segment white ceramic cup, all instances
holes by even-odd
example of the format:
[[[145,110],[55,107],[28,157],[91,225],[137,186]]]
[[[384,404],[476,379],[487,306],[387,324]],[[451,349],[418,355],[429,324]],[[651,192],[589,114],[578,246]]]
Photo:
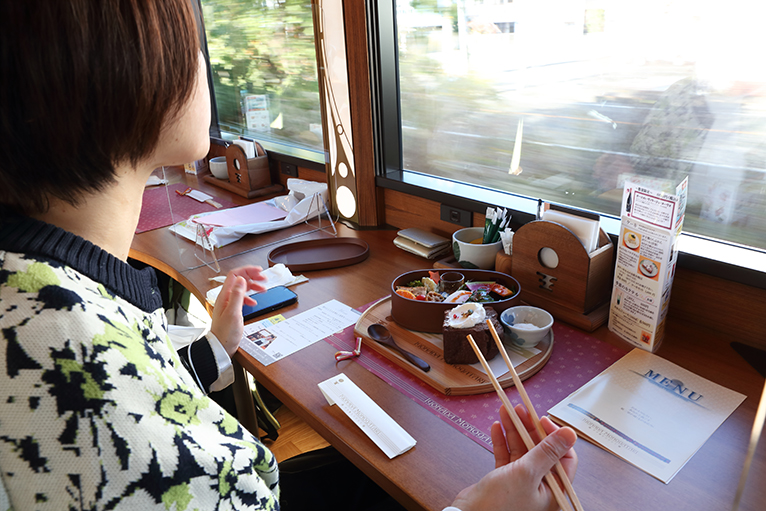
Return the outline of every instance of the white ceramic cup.
[[[458,230],[452,235],[453,245],[453,251],[455,258],[463,268],[476,269],[483,269],[490,270],[494,268],[497,253],[502,250],[502,240],[491,244],[471,243],[475,240],[481,240],[483,235],[484,227],[471,227]]]
[[[225,156],[220,156],[209,159],[209,167],[211,172],[213,176],[219,179],[226,180],[228,179],[228,172],[226,158]]]

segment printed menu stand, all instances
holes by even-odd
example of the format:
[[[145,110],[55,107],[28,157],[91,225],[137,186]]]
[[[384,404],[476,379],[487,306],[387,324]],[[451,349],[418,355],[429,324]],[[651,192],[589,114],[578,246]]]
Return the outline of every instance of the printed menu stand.
[[[675,273],[678,250],[678,242],[684,219],[688,181],[687,177],[677,187],[674,194],[656,190],[630,181],[625,183],[621,211],[621,221],[609,318],[609,329],[631,344],[652,352],[657,350],[663,339],[672,283]]]

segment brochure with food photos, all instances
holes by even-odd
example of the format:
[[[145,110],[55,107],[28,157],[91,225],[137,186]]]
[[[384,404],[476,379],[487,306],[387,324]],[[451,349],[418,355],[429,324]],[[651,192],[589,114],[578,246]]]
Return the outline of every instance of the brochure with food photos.
[[[649,188],[637,181],[627,180],[624,187],[621,212],[621,227],[617,247],[615,271],[609,318],[609,329],[631,344],[652,352],[656,351],[663,339],[665,322],[669,305],[671,287],[675,273],[678,250],[678,241],[683,225],[688,177],[675,188],[675,194]]]
[[[580,436],[612,453],[667,484],[736,408],[743,402],[745,396],[714,383],[662,358],[640,349],[635,349],[548,411],[553,419],[574,428]]]

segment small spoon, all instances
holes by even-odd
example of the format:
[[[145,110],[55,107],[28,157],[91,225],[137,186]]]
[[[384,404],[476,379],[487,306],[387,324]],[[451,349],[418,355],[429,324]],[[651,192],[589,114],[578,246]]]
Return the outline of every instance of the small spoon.
[[[395,342],[387,328],[379,323],[368,326],[368,333],[372,339],[395,350],[417,367],[426,372],[430,371],[430,366],[423,360],[409,352],[399,347]]]

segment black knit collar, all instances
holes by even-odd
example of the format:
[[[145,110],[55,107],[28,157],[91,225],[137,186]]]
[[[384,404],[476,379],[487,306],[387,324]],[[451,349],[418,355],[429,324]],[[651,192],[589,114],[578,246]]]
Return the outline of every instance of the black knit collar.
[[[162,300],[157,284],[157,279],[153,268],[148,267],[140,270],[115,257],[87,240],[53,225],[34,219],[22,216],[14,216],[0,222],[0,250],[29,255],[64,264],[102,284],[111,292],[123,298],[146,312],[151,312],[162,306]]]

